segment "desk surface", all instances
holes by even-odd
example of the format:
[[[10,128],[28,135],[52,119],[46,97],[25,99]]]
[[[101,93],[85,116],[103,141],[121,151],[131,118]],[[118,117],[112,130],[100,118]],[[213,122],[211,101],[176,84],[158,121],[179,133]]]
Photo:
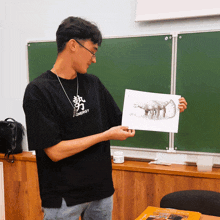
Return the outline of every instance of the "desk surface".
[[[172,175],[183,176],[207,178],[218,179],[220,179],[220,168],[213,168],[211,172],[202,172],[198,171],[196,166],[182,165],[176,164],[168,165],[170,166],[158,165],[150,164],[146,162],[134,161],[126,161],[122,164],[116,164],[114,163],[112,164],[113,170],[117,170],[132,171],[140,172],[155,173]]]
[[[181,165],[177,164],[173,164],[168,166],[160,165],[149,164],[148,162],[132,161],[127,160],[122,164],[118,164],[112,163],[112,166],[113,170],[117,170],[132,171],[137,172],[156,173],[172,175],[183,176],[196,177],[207,178],[216,179],[220,179],[220,168],[213,168],[211,172],[201,172],[197,171],[197,167],[195,166]],[[23,153],[15,155],[15,160],[24,161],[36,162],[36,156],[34,155],[30,152],[23,152]],[[4,159],[4,154],[0,154],[0,158]]]

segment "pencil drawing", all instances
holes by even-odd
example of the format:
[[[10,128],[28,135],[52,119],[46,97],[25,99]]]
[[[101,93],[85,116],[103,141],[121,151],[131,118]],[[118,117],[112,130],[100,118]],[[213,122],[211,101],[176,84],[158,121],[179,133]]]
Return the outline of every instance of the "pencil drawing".
[[[173,118],[176,114],[176,106],[173,100],[171,98],[171,100],[163,102],[161,101],[152,100],[145,103],[136,103],[134,104],[134,108],[139,108],[144,110],[144,115],[148,117],[147,118],[156,120]]]

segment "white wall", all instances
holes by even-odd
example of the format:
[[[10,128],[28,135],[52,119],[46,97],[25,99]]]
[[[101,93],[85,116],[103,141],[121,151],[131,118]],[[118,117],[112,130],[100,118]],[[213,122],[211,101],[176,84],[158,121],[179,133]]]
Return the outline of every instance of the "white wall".
[[[55,33],[58,26],[62,20],[69,16],[79,16],[94,22],[100,27],[104,37],[117,36],[131,36],[164,34],[181,31],[188,32],[195,31],[220,30],[220,17],[214,17],[174,20],[167,21],[147,22],[135,22],[136,0],[113,0],[109,1],[103,0],[42,0],[1,0],[0,5],[0,120],[4,120],[7,117],[12,117],[19,121],[25,125],[25,119],[22,107],[22,101],[25,88],[28,82],[28,67],[26,46],[28,41],[38,41],[55,40]]]

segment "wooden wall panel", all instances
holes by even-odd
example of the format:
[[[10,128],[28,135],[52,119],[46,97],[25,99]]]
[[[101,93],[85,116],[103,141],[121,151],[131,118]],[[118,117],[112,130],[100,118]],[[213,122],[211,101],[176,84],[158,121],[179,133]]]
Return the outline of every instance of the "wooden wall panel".
[[[149,205],[154,206],[159,206],[161,198],[165,195],[172,192],[183,190],[197,189],[204,190],[211,190],[220,192],[220,169],[214,168],[212,172],[198,172],[196,167],[192,167],[179,165],[174,165],[167,167],[156,165],[150,165],[144,162],[137,162],[125,161],[125,163],[120,165],[116,164],[113,164],[113,178],[115,189],[113,211],[113,220],[133,220],[139,216]],[[29,152],[25,152],[15,156],[15,163],[10,163],[4,159],[4,155],[0,154],[0,162],[3,162],[4,174],[5,199],[6,213],[6,220],[43,220],[43,214],[41,208],[41,202],[39,192],[38,177],[37,173],[36,158]]]
[[[11,163],[7,160],[1,155],[0,160],[3,164],[4,174],[5,198],[5,210],[6,220],[43,220],[43,214],[41,210],[41,202],[39,194],[38,177],[37,172],[36,159],[31,159],[23,158],[19,155],[17,155],[14,163]]]
[[[200,190],[211,190],[215,191],[220,192],[220,179],[203,178],[183,176],[164,174],[158,174],[148,173],[129,171],[113,170],[113,179],[115,187],[114,201],[113,214],[113,220],[133,220],[139,216],[148,206],[160,206],[160,201],[162,197],[169,193],[182,190],[191,190],[195,189]]]
[[[28,200],[28,204],[32,204],[29,206],[28,213],[28,214],[30,217],[31,215],[33,220],[42,220],[43,218],[43,214],[41,208],[41,201],[40,197],[39,186],[37,170],[36,163],[32,163],[30,167],[30,165],[26,167],[27,175],[29,177],[27,182],[28,194],[27,196]]]

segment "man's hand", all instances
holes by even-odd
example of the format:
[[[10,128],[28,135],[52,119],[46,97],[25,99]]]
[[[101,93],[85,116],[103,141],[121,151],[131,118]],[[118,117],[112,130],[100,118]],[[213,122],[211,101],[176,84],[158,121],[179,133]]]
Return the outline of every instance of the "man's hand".
[[[129,137],[134,137],[135,133],[135,130],[131,130],[127,128],[129,127],[123,126],[116,126],[111,128],[105,132],[104,132],[106,136],[107,140],[121,140],[121,141],[125,140]]]
[[[179,99],[179,103],[178,108],[180,109],[180,113],[185,111],[186,108],[187,110],[187,103],[184,97],[182,97]]]

